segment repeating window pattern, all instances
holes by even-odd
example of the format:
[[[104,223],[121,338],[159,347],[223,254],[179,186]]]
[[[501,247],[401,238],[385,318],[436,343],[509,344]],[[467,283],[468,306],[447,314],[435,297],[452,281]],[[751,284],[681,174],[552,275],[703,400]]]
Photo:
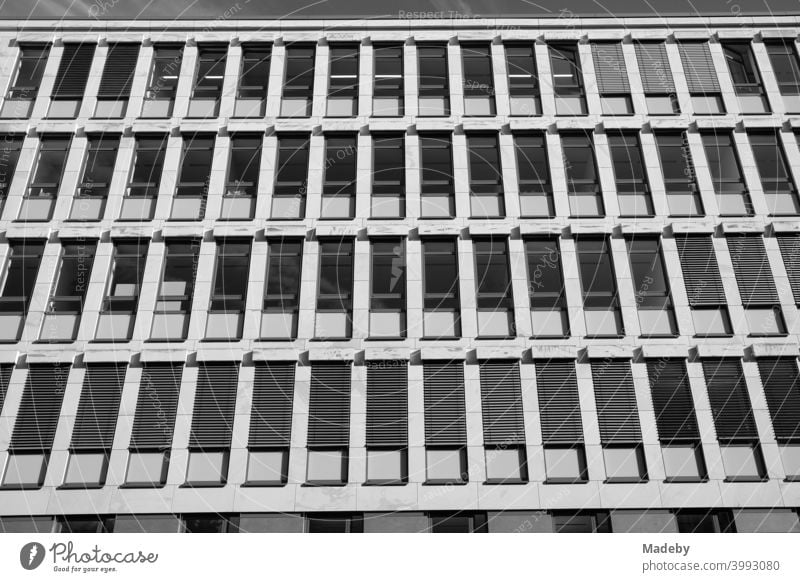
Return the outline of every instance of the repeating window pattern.
[[[28,312],[45,246],[45,241],[33,239],[25,239],[11,242],[9,251],[10,255],[7,261],[0,297],[0,338],[6,341],[13,341],[19,338]]]
[[[633,113],[633,107],[630,92],[630,86],[621,43],[593,43],[591,47],[603,114],[610,115],[629,115]]]
[[[657,41],[658,42],[636,42],[634,45],[642,84],[649,115],[668,115],[675,114],[680,112],[677,96],[665,43]]]
[[[714,249],[712,238],[707,236],[676,236],[676,242],[688,298],[696,334],[700,336],[713,335],[729,335],[732,331],[726,298]]]
[[[142,110],[142,118],[166,118],[172,115],[183,58],[183,45],[158,44],[154,46],[151,69]]]
[[[377,484],[393,484],[407,482],[408,410],[408,365],[404,362],[382,361],[370,361],[367,366],[366,441],[367,451],[367,482]]]
[[[457,243],[452,240],[427,240],[423,242],[423,282],[423,336],[428,337],[457,337],[461,335],[460,318],[459,279],[457,253]]]
[[[33,104],[38,94],[50,49],[50,45],[32,44],[20,44],[19,55],[4,102],[0,111],[0,118],[26,118],[30,116]]]
[[[506,337],[515,335],[516,329],[514,321],[513,298],[507,243],[504,239],[493,238],[484,240],[475,240],[473,244],[475,253],[478,324],[478,335],[486,337]]]
[[[577,239],[576,245],[583,296],[584,313],[587,336],[594,337],[623,335],[622,316],[619,303],[616,280],[608,239]]]
[[[75,118],[82,102],[96,46],[95,44],[85,43],[65,43],[51,95],[51,102],[48,116],[54,118]]]
[[[514,135],[518,179],[520,211],[523,217],[555,217],[555,211],[545,135],[522,135]]]
[[[262,117],[265,111],[271,62],[271,44],[245,43],[242,47],[241,65],[234,109],[234,117]]]
[[[128,43],[115,43],[109,46],[106,57],[106,61],[97,94],[98,99],[94,115],[99,118],[121,118],[126,114],[128,101],[130,95],[140,48],[140,44]]]
[[[707,114],[720,114],[726,112],[722,98],[720,86],[708,42],[704,41],[682,41],[678,46],[684,73],[690,95],[693,112],[698,115]]]
[[[308,460],[306,481],[312,484],[340,484],[348,482],[348,451],[350,434],[351,364],[346,362],[312,363],[309,408],[308,433]]]
[[[427,477],[427,482],[440,484],[466,482],[469,478],[466,461],[466,413],[463,363],[459,361],[453,362],[424,362],[423,367],[423,375],[425,414],[425,434]]]
[[[535,46],[531,44],[507,44],[505,47],[507,72],[509,85],[509,99],[511,115],[531,116],[536,115],[541,115],[542,112],[539,79],[536,63]]]
[[[564,286],[561,250],[557,239],[537,239],[525,241],[528,271],[528,284],[533,331],[534,337],[567,337],[570,332],[567,304]]]
[[[403,45],[391,43],[376,43],[373,47],[374,64],[373,105],[372,112],[373,116],[383,116],[390,117],[404,115]]]

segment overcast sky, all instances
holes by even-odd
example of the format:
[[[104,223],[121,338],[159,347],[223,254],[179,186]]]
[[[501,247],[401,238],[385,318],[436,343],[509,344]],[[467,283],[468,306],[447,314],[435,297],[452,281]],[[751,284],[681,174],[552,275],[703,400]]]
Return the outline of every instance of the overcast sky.
[[[587,15],[612,15],[635,14],[644,15],[693,14],[773,14],[800,13],[800,2],[795,0],[644,0],[637,2],[630,0],[559,0],[555,2],[544,0],[185,0],[0,0],[0,17],[8,19],[46,18],[51,19],[71,18],[122,19],[191,19],[203,18],[226,19],[288,18],[408,17],[431,17],[420,13],[438,13],[458,17],[472,17],[505,15],[556,16],[563,11]]]

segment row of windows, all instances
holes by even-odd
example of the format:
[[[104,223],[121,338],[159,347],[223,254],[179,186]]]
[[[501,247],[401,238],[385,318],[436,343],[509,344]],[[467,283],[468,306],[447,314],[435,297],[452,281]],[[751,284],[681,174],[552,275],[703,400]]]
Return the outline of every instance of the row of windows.
[[[462,337],[461,313],[472,304],[477,312],[477,338],[505,338],[518,336],[508,238],[474,236],[471,243],[447,237],[426,238],[421,241],[422,329],[412,330],[410,335],[436,339]],[[762,235],[729,235],[720,240],[707,235],[675,235],[675,243],[696,337],[729,336],[735,332],[716,255],[728,249],[750,336],[787,335],[787,328],[778,291]],[[321,339],[353,338],[356,242],[351,238],[320,239],[315,279],[303,276],[303,239],[287,238],[268,242],[259,339],[288,340],[298,337],[301,289],[316,283],[315,337]],[[199,239],[166,239],[160,280],[154,299],[152,322],[150,341],[181,341],[187,338],[192,311],[198,307],[194,294],[202,247]],[[376,237],[369,242],[369,339],[397,339],[409,336],[406,315],[408,309],[406,239],[399,237]],[[561,338],[571,336],[570,318],[563,274],[572,259],[565,259],[558,238],[533,238],[523,240],[533,338]],[[625,335],[618,282],[610,239],[579,236],[574,241],[586,337],[620,337]],[[85,305],[98,242],[74,239],[60,243],[60,255],[38,339],[42,341],[73,341],[77,335],[83,312],[99,307]],[[93,339],[110,342],[132,339],[149,251],[148,239],[116,239]],[[249,282],[260,278],[250,275],[251,239],[217,239],[205,334],[207,340],[242,339]],[[642,337],[670,337],[679,335],[671,286],[659,237],[630,236],[625,242]],[[19,341],[24,328],[46,246],[45,241],[28,239],[11,241],[0,290],[0,336],[5,341]],[[800,236],[783,235],[776,238],[796,304],[800,305]],[[460,291],[463,265],[458,255],[468,256],[471,247],[474,268],[475,302],[464,302]]]
[[[556,115],[586,115],[587,109],[584,74],[577,42],[550,43],[537,49],[534,42],[509,43],[494,50],[490,42],[464,43],[450,47],[447,43],[421,43],[416,46],[417,60],[418,108],[420,116],[449,116],[451,111],[452,50],[460,52],[465,115],[486,116],[496,115],[495,57],[504,59],[511,115],[542,115],[541,83],[547,82],[554,94]],[[635,41],[633,55],[638,64],[649,115],[669,115],[681,113],[672,75],[685,75],[694,114],[726,113],[723,97],[708,41],[680,41],[677,46],[683,71],[672,71],[665,41]],[[47,116],[54,118],[75,118],[80,112],[96,44],[64,43]],[[94,116],[100,118],[124,118],[139,57],[139,45],[131,43],[111,43],[100,82]],[[279,115],[285,117],[310,117],[312,110],[317,61],[316,44],[291,43],[286,46]],[[619,41],[591,42],[591,52],[603,114],[631,115],[634,111],[623,46]],[[198,119],[218,116],[227,66],[227,44],[198,43],[187,115]],[[403,116],[405,108],[404,46],[402,42],[373,44],[372,111],[375,116]],[[359,113],[360,44],[330,42],[326,116],[351,118]],[[140,116],[147,118],[171,117],[182,70],[184,46],[178,44],[155,44]],[[758,62],[750,40],[723,41],[721,47],[741,113],[769,113],[770,109]],[[264,117],[271,66],[271,44],[243,44],[233,114],[238,117]],[[39,91],[49,52],[49,45],[23,44],[0,117],[27,118]],[[764,43],[777,84],[788,110],[800,111],[800,62],[792,40],[773,40]],[[548,61],[551,76],[541,76],[538,69]]]
[[[599,218],[606,214],[594,140],[590,132],[562,132],[560,156],[548,148],[548,137],[541,133],[513,134],[514,158],[503,161],[497,133],[466,133],[466,145],[470,214],[473,218],[493,218],[506,216],[503,170],[516,172],[521,217],[556,217],[555,189],[550,157],[562,158],[570,216]],[[800,201],[780,130],[748,131],[747,138],[761,184],[747,184],[739,149],[748,145],[724,129],[700,133],[720,216],[748,216],[756,213],[750,189],[762,190],[767,213],[775,215],[800,215]],[[456,216],[456,174],[450,133],[419,133],[420,218],[448,218]],[[355,134],[325,134],[322,166],[321,217],[335,219],[355,218],[358,173],[359,139]],[[607,139],[620,217],[648,217],[656,214],[640,136],[635,132],[608,132]],[[167,135],[137,135],[119,220],[152,220],[165,175],[173,174],[165,165],[168,140]],[[311,137],[307,135],[280,134],[277,139],[270,216],[277,221],[306,217]],[[371,145],[371,217],[386,219],[406,217],[406,141],[403,133],[373,134]],[[218,186],[223,192],[221,219],[245,220],[254,218],[261,171],[263,138],[260,134],[234,134],[229,143],[225,183]],[[103,219],[117,164],[120,135],[102,134],[89,137],[68,219],[83,221]],[[183,135],[182,149],[169,219],[198,220],[205,216],[215,154],[215,136],[207,134]],[[702,216],[706,213],[686,132],[657,132],[654,139],[671,216]],[[45,134],[41,138],[17,220],[50,221],[65,176],[72,140],[69,136]],[[0,198],[7,197],[22,149],[23,137],[6,135],[0,149]]]
[[[425,472],[409,468],[409,367],[406,361],[369,361],[366,367],[366,485],[403,485],[411,479],[433,485],[466,483],[484,471],[487,484],[528,483],[528,451],[533,428],[522,397],[537,399],[546,483],[586,483],[589,479],[583,422],[598,426],[606,483],[640,483],[649,480],[648,460],[654,462],[652,449],[646,456],[630,360],[620,359],[590,360],[595,409],[581,405],[575,360],[534,360],[535,383],[521,378],[520,364],[514,360],[480,360],[480,412],[484,453],[480,461],[467,452],[467,416],[464,362],[423,361]],[[106,480],[127,369],[126,364],[87,364],[65,467],[48,466],[71,365],[30,364],[14,426],[1,485],[6,488],[41,488],[46,472],[64,470],[63,488],[103,487]],[[762,481],[775,476],[775,466],[768,470],[761,448],[761,435],[775,436],[787,481],[800,480],[800,376],[796,358],[757,358],[757,365],[772,428],[769,434],[768,420],[754,413],[750,398],[762,389],[748,386],[740,358],[701,358],[701,362],[722,468],[729,481]],[[339,362],[312,363],[308,401],[305,476],[292,474],[292,481],[321,486],[335,486],[350,483],[352,365]],[[709,436],[701,434],[685,359],[665,358],[645,360],[663,467],[666,482],[701,482],[710,478],[705,463]],[[296,365],[292,362],[255,363],[247,444],[246,486],[273,486],[287,484],[292,448]],[[238,362],[200,362],[198,367],[185,476],[186,486],[222,486],[227,484],[240,371]],[[125,487],[163,487],[167,479],[183,371],[183,364],[144,364],[128,446]],[[5,365],[0,371],[5,392],[13,367]]]
[[[797,515],[792,509],[758,511],[697,508],[689,510],[636,511],[561,511],[539,512],[512,511],[492,512],[426,512],[360,513],[334,512],[266,514],[124,514],[107,516],[83,515],[12,517],[0,517],[0,532],[7,533],[313,533],[564,533],[603,533],[635,531],[641,533],[728,533],[761,531],[790,532],[798,530]],[[764,520],[759,524],[748,523],[747,517]],[[633,520],[640,520],[643,525],[630,526]]]

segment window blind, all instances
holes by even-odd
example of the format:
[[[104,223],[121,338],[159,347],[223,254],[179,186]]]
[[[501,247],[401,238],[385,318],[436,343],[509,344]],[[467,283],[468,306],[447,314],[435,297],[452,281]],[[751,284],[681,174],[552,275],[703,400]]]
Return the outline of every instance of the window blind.
[[[406,362],[371,362],[367,368],[367,397],[366,446],[391,446],[406,447],[408,440],[408,366]]]
[[[796,303],[800,304],[800,236],[779,236],[777,239],[794,298]]]
[[[235,362],[212,362],[200,364],[199,369],[189,444],[189,448],[204,449],[227,448],[230,446],[235,407],[239,365]]]
[[[52,447],[70,367],[66,364],[39,364],[30,366],[19,410],[14,427],[9,448],[11,452],[30,451],[49,451]]]
[[[127,367],[123,364],[95,364],[87,367],[72,435],[71,448],[75,450],[87,450],[96,449],[108,450],[112,448],[119,410],[120,401]]]
[[[481,399],[484,443],[489,445],[525,444],[525,434],[519,366],[517,361],[485,361],[480,364]]]
[[[796,358],[781,357],[783,358],[761,358],[757,361],[767,403],[770,413],[776,439],[780,441],[800,441],[800,385],[797,362]]]
[[[660,442],[667,444],[673,441],[688,440],[699,440],[700,437],[691,390],[687,374],[685,361],[681,359],[662,359],[658,360],[647,360],[647,370],[659,438]]]
[[[675,88],[665,43],[636,43],[635,48],[644,94],[654,94],[675,93]]]
[[[630,361],[613,360],[604,362],[592,362],[591,367],[600,432],[600,436],[602,444],[615,443],[636,443],[642,440],[636,397],[631,370]]]
[[[577,381],[574,361],[560,360],[550,360],[536,363],[536,379],[541,422],[542,436],[544,444],[569,444],[582,443],[584,439]]]
[[[750,440],[757,439],[758,435],[740,360],[728,358],[703,359],[703,367],[708,394],[718,438],[722,440],[735,439],[745,439]]]
[[[2,413],[3,406],[4,402],[7,392],[10,381],[11,374],[13,370],[13,365],[0,365],[0,413]]]
[[[427,446],[464,446],[466,442],[465,393],[463,363],[459,361],[442,363],[436,362],[431,362],[423,364],[425,417],[425,441]]]
[[[767,256],[763,238],[759,235],[756,236],[730,236],[727,240],[734,270],[742,302],[746,306],[756,304],[775,304],[779,303],[777,291]]]
[[[600,94],[625,93],[630,93],[630,89],[624,57],[621,43],[600,43],[591,45],[596,78]]]
[[[712,240],[710,236],[681,236],[675,238],[690,306],[714,306],[726,304],[726,299]]]
[[[56,76],[52,96],[58,98],[72,98],[79,99],[83,97],[95,50],[95,44],[83,43],[77,44],[72,43],[64,45],[63,53]]]
[[[98,98],[119,99],[124,99],[129,97],[140,48],[140,44],[128,43],[116,43],[109,46],[107,56],[98,91]]]
[[[350,363],[322,363],[312,365],[311,376],[308,429],[308,447],[347,447],[349,443],[350,420],[351,368]]]
[[[719,85],[708,42],[685,42],[678,45],[685,76],[690,93],[715,93],[720,91]]]
[[[143,366],[130,444],[130,449],[167,449],[171,448],[183,368],[182,364],[157,363]]]
[[[291,362],[271,362],[267,364],[256,364],[248,443],[250,447],[290,447],[293,399],[295,375],[295,364]]]

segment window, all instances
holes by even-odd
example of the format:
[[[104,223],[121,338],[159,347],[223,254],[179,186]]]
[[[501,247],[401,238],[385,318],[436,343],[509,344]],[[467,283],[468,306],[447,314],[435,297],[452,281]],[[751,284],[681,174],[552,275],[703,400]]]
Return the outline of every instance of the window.
[[[731,324],[726,303],[726,299],[711,236],[681,236],[676,238],[676,242],[688,298],[692,313],[696,336],[726,336],[731,334]]]
[[[614,170],[615,180],[621,216],[641,217],[654,215],[653,204],[638,137],[634,134],[608,135],[608,141]]]
[[[419,101],[419,116],[446,116],[450,115],[449,92],[449,73],[447,60],[448,56],[448,50],[446,45],[419,45],[417,48],[419,77],[418,81]]]
[[[332,117],[355,117],[358,112],[358,105],[359,45],[346,45],[332,44],[329,49],[330,61],[330,69],[327,111],[326,115]]]
[[[298,316],[303,242],[298,239],[281,239],[270,242],[268,252],[265,295],[261,320],[261,339],[291,339],[296,337]]]
[[[800,305],[800,237],[793,235],[786,235],[776,236],[783,261],[787,274],[792,292],[796,304]]]
[[[49,341],[73,341],[77,333],[89,284],[96,247],[96,241],[77,239],[73,242],[63,242],[60,265],[40,333],[40,340]]]
[[[603,115],[633,115],[633,107],[631,99],[631,94],[621,42],[608,42],[604,43],[592,43],[591,48]]]
[[[521,216],[526,217],[555,217],[553,194],[545,135],[514,135],[514,143],[516,155],[520,206]]]
[[[770,109],[752,49],[749,42],[726,42],[721,46],[732,78],[733,85],[739,104],[741,113],[748,114],[768,113]]]
[[[775,435],[781,455],[784,470],[787,480],[800,480],[800,379],[796,358],[782,357],[780,358],[759,358],[757,362]]]
[[[158,136],[141,135],[136,137],[133,163],[125,197],[123,199],[120,220],[129,220],[144,221],[152,219],[160,185],[168,139],[168,135]]]
[[[654,42],[638,42],[634,43],[642,84],[649,115],[670,115],[680,113],[678,101],[666,48],[666,43],[660,41]]]
[[[459,361],[450,362],[423,362],[423,371],[426,461],[426,482],[430,484],[451,484],[467,482],[469,478],[466,459],[466,422],[464,372],[463,363]]]
[[[140,294],[148,248],[148,240],[138,241],[119,240],[115,242],[110,279],[99,317],[95,339],[102,341],[125,341],[131,339]]]
[[[478,320],[478,335],[482,337],[505,337],[514,336],[516,331],[514,321],[513,300],[507,243],[504,239],[473,240],[474,247],[476,270],[476,296]]]
[[[320,338],[350,338],[352,331],[352,297],[354,276],[353,275],[353,242],[346,240],[320,242],[319,275],[315,337]]]
[[[199,45],[198,50],[196,74],[193,90],[189,102],[188,117],[205,118],[217,116],[223,86],[226,62],[227,46]]]
[[[232,533],[237,532],[236,519],[230,516],[216,514],[196,514],[182,517],[182,533]]]
[[[640,482],[647,479],[647,473],[644,456],[641,430],[630,362],[626,360],[595,360],[591,362],[592,378],[601,440],[608,482]]]
[[[250,219],[254,216],[260,168],[262,141],[261,136],[241,135],[234,135],[230,142],[230,153],[226,191],[223,197],[222,218],[230,220],[245,219]]]
[[[215,140],[213,136],[188,135],[183,137],[183,146],[180,170],[170,218],[172,220],[199,220],[203,218],[208,194]]]
[[[143,118],[165,118],[171,116],[174,104],[183,55],[183,46],[165,45],[154,45],[152,65],[145,95],[142,113]]]
[[[598,511],[564,512],[561,511],[552,513],[553,533],[610,533],[612,522],[608,511]]]
[[[569,337],[569,319],[563,279],[561,254],[558,239],[533,239],[525,242],[525,247],[527,258],[530,303],[533,337]]]
[[[315,66],[315,49],[314,45],[288,44],[285,51],[285,73],[280,113],[280,117],[309,117],[311,113],[311,108],[313,97],[314,74]]]
[[[408,443],[408,366],[407,362],[391,361],[368,361],[367,366],[367,390],[366,435],[367,457],[367,484],[385,485],[392,484],[402,484],[407,481],[408,465],[407,453]]]
[[[125,487],[156,487],[164,484],[166,480],[174,428],[183,369],[183,364],[161,363],[146,363],[142,370],[131,436]]]
[[[369,338],[373,339],[406,337],[406,269],[405,246],[403,239],[378,239],[371,242],[372,256]]]
[[[39,148],[25,197],[22,203],[19,219],[25,221],[46,221],[50,219],[55,200],[58,195],[71,143],[70,137],[44,136],[40,139]]]
[[[553,80],[552,81],[556,104],[556,114],[570,116],[587,114],[587,108],[583,85],[578,46],[571,44],[553,44],[549,46],[550,51],[550,62]]]
[[[239,81],[234,108],[234,117],[262,117],[265,111],[270,71],[271,46],[267,44],[245,43],[242,47],[242,53],[239,77]]]
[[[691,511],[692,510],[680,510],[675,512],[676,521],[679,533],[735,533],[736,529],[731,511],[721,510]]]
[[[292,136],[280,135],[278,139],[278,153],[271,213],[271,219],[296,219],[305,217],[305,203],[307,191],[307,182],[309,159],[309,149],[310,141],[309,136]]]
[[[687,41],[678,43],[679,51],[694,113],[697,115],[726,113],[722,97],[715,66],[712,58],[708,42],[704,41]]]
[[[292,411],[295,373],[295,362],[290,362],[256,363],[251,411],[248,444],[247,485],[281,485],[286,482],[288,473],[289,450],[291,443]]]
[[[28,45],[24,44],[19,47],[20,54],[15,69],[11,75],[11,82],[0,112],[0,118],[10,118],[23,119],[29,117],[39,90],[50,49],[49,45]]]
[[[357,136],[329,136],[325,138],[326,156],[324,167],[324,179],[323,184],[321,218],[354,218],[355,203],[357,156]]]
[[[346,362],[312,364],[309,405],[307,483],[315,485],[345,485],[348,480],[348,456],[350,419],[351,365]]]
[[[306,533],[363,533],[363,516],[359,514],[350,515],[339,512],[331,513],[317,513],[309,514],[307,518]]]
[[[496,360],[480,362],[481,403],[487,482],[492,483],[519,483],[527,481],[526,443],[519,366],[519,362]]]
[[[191,311],[194,284],[198,266],[200,245],[200,241],[179,241],[174,240],[166,242],[166,254],[161,283],[156,302],[151,333],[151,340],[182,340],[186,338]]]
[[[705,213],[696,179],[696,174],[686,132],[678,134],[656,134],[656,140],[666,192],[670,215],[675,216],[701,216]]]
[[[542,113],[540,92],[534,45],[526,45],[509,44],[505,46],[506,56],[506,66],[508,73],[510,108],[511,115],[526,116],[536,116]]]
[[[677,332],[677,325],[667,277],[664,265],[659,239],[639,238],[632,238],[627,241],[628,252],[630,259],[632,280],[639,319],[641,334],[646,337],[661,336],[674,336]]]
[[[54,363],[54,364],[30,364],[27,377],[8,449],[8,458],[2,480],[2,487],[18,489],[39,488],[43,483],[56,430],[70,368],[69,364]]]
[[[199,365],[198,376],[189,441],[189,455],[186,479],[186,484],[192,486],[218,486],[226,484],[233,421],[234,417],[239,367],[238,362],[204,362]]]
[[[453,169],[451,138],[449,134],[435,135],[426,134],[420,137],[421,161],[421,218],[442,218],[455,216],[454,174]]]
[[[121,118],[125,116],[141,45],[132,43],[114,43],[109,46],[97,96],[97,103],[95,109],[94,116],[98,118]]]
[[[574,360],[546,360],[535,362],[536,382],[545,459],[546,483],[579,483],[588,480],[584,447],[583,428]]]
[[[90,364],[86,369],[70,445],[70,454],[63,486],[80,488],[99,487],[104,485],[115,432],[126,369],[126,364]]]
[[[57,519],[56,531],[60,533],[89,533],[93,534],[102,533],[108,533],[113,531],[114,521],[114,517],[86,516],[64,516]]]
[[[786,334],[786,328],[776,287],[765,248],[762,235],[748,235],[746,236],[727,236],[727,242],[734,271],[751,336],[780,335]]]
[[[423,335],[430,338],[457,337],[461,336],[460,323],[460,311],[457,241],[433,239],[422,241],[422,249],[424,266],[423,277],[424,300],[423,327]]]
[[[51,102],[47,117],[56,118],[74,119],[78,114],[82,101],[95,51],[96,45],[88,43],[65,43],[51,95]]]
[[[468,116],[488,116],[495,115],[495,95],[492,64],[491,44],[461,44],[463,71],[464,114]]]
[[[777,215],[795,215],[800,214],[800,200],[798,200],[797,190],[790,173],[779,133],[771,132],[749,133],[749,139],[760,177],[762,186],[770,214]]]
[[[404,115],[403,44],[381,44],[377,43],[373,45],[374,67],[373,98],[373,116],[400,116]]]
[[[403,135],[388,134],[384,135],[373,135],[372,147],[373,161],[372,174],[372,193],[371,218],[401,218],[405,216],[405,145]]]
[[[8,197],[23,143],[22,136],[4,135],[0,140],[0,210]]]
[[[800,64],[793,40],[776,40],[765,43],[779,89],[784,101],[784,106],[787,112],[800,112]]]
[[[463,511],[455,513],[435,512],[430,514],[430,533],[485,533],[488,531],[487,514],[484,512],[470,512]]]
[[[121,139],[117,136],[111,137],[104,135],[88,137],[88,147],[84,161],[82,176],[72,205],[70,220],[98,220],[102,219],[112,180],[117,153]]]
[[[249,267],[250,249],[250,241],[228,240],[217,241],[217,251],[216,266],[212,294],[207,318],[206,333],[206,339],[241,339],[244,320]]]
[[[587,337],[620,336],[624,333],[613,263],[611,257],[611,247],[606,239],[577,239],[576,245],[583,296],[583,303]]]
[[[700,481],[707,477],[700,436],[685,360],[662,358],[646,360],[653,407],[667,481]]]
[[[723,464],[728,480],[761,480],[767,475],[758,440],[758,434],[740,360],[731,358],[719,359],[706,359],[702,361],[708,394],[717,435],[721,451]]]
[[[571,214],[576,217],[597,217],[605,215],[592,140],[589,134],[568,134],[562,136],[562,143],[564,163],[568,185],[568,192]]]
[[[180,520],[175,514],[142,514],[138,513],[133,515],[126,515],[118,514],[114,519],[114,533],[177,533],[180,528]]]
[[[9,242],[9,255],[0,294],[0,341],[16,341],[20,337],[27,314],[45,247],[45,240],[23,239]]]
[[[720,214],[732,216],[752,215],[754,212],[735,147],[732,134],[721,132],[702,134],[702,139],[717,196]]]
[[[505,215],[505,209],[503,197],[503,188],[502,171],[497,136],[493,135],[467,135],[467,144],[469,159],[469,170],[471,213],[473,217],[480,218],[501,217]]]

